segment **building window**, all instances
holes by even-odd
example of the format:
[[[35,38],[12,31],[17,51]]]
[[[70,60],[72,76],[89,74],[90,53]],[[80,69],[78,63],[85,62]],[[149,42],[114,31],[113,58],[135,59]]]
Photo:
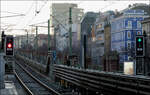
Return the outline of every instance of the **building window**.
[[[139,31],[138,30],[137,35],[141,35],[141,32]]]
[[[120,23],[118,23],[117,25],[117,29],[118,31],[120,27]]]
[[[98,29],[102,28],[102,24],[98,24],[96,27],[96,29]]]
[[[132,21],[128,21],[128,26],[126,27],[131,28],[132,28]]]
[[[131,42],[127,42],[127,50],[130,50],[131,48]]]
[[[141,28],[141,22],[139,21],[137,21],[137,28]]]
[[[131,32],[129,30],[127,33],[127,38],[130,39],[131,39]]]
[[[101,35],[99,38],[98,36],[98,40],[102,41],[103,39]]]

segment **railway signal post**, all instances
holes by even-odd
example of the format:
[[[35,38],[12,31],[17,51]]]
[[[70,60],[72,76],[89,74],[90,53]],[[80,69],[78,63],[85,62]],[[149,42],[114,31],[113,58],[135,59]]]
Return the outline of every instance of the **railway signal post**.
[[[4,47],[5,51],[5,62],[6,60],[5,69],[5,73],[13,73],[14,63],[13,56],[14,58],[14,39],[12,35],[7,35],[5,38],[5,47],[4,45],[5,49]]]
[[[141,75],[145,74],[145,39],[144,35],[140,35],[136,36],[136,73],[137,75]]]

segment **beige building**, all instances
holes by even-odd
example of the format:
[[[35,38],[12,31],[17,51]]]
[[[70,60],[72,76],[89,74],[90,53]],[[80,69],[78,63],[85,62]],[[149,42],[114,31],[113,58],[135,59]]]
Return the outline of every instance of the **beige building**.
[[[75,36],[79,35],[80,31],[80,21],[84,15],[83,10],[84,9],[78,8],[77,4],[63,3],[53,3],[51,6],[50,13],[51,17],[50,15],[50,21],[51,33],[54,34],[55,38],[54,36],[56,42],[55,42],[57,49],[60,49],[58,50],[62,51],[66,48],[67,48],[69,42],[67,41],[69,41],[68,37],[69,27],[69,9],[71,6],[72,10],[72,30],[73,34],[72,32],[72,44],[74,44],[74,40],[78,40],[73,38],[80,38],[78,37],[73,37],[74,36]]]
[[[69,23],[69,9],[71,6],[72,10],[72,22],[75,23],[79,23],[84,13],[83,14],[83,9],[78,8],[77,4],[62,3],[53,3],[51,6],[50,12],[51,16],[51,25],[55,27],[61,23],[62,24],[65,26],[66,25]]]

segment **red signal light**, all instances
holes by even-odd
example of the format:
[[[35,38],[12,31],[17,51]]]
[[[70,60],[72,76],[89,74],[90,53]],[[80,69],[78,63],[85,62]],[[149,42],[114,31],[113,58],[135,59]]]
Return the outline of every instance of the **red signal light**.
[[[9,35],[5,36],[5,52],[6,56],[13,56],[14,54],[14,44],[13,46],[14,39],[12,35]]]
[[[12,48],[12,44],[10,43],[8,43],[7,47],[10,48]]]

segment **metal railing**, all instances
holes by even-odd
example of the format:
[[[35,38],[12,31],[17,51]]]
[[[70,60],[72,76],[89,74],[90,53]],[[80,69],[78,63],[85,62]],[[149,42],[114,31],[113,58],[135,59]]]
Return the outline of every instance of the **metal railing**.
[[[150,77],[144,76],[125,75],[124,74],[108,72],[100,72],[96,70],[81,69],[69,67],[68,66],[60,65],[56,64],[55,66],[54,64],[54,70],[56,77],[67,81],[72,83],[80,87],[94,91],[110,92],[112,93],[108,95],[113,95],[117,93],[119,93],[125,95],[129,94],[130,95],[149,95],[150,93]]]

